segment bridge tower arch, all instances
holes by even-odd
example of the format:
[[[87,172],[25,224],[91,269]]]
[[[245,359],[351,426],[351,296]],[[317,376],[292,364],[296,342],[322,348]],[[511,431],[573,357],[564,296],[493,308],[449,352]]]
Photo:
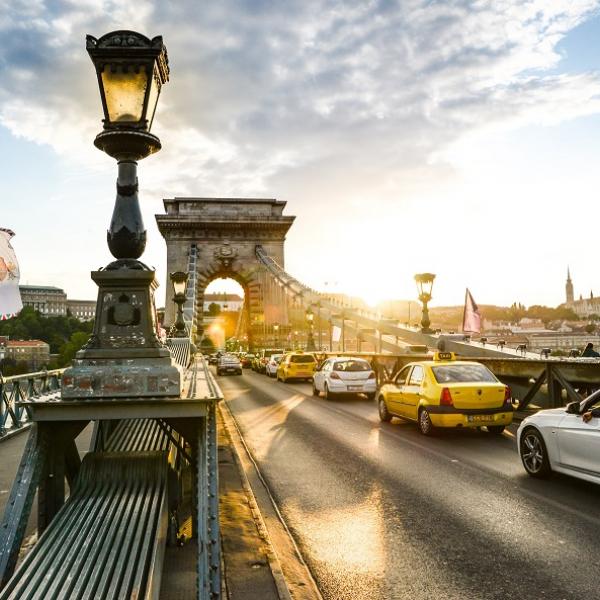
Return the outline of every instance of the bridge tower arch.
[[[179,270],[189,272],[187,319],[197,343],[204,333],[203,314],[204,294],[209,283],[218,278],[231,278],[238,282],[244,290],[246,329],[250,346],[267,344],[270,337],[270,329],[274,323],[287,324],[285,294],[276,284],[256,255],[256,251],[259,246],[283,268],[285,237],[296,217],[282,214],[287,202],[274,199],[178,197],[164,200],[165,214],[156,215],[157,225],[167,245],[167,274]],[[167,280],[165,304],[165,325],[169,326],[175,321],[175,310],[172,298],[172,287]]]

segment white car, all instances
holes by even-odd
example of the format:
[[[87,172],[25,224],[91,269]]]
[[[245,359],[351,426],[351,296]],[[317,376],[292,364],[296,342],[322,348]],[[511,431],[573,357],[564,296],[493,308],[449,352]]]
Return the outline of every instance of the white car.
[[[313,375],[313,395],[318,397],[322,391],[327,399],[333,399],[340,395],[354,395],[362,393],[366,394],[369,399],[374,399],[376,394],[377,382],[375,374],[367,360],[351,357],[336,357],[325,360]]]
[[[265,366],[265,372],[267,376],[272,377],[276,377],[278,367],[284,355],[282,354],[275,354],[270,356],[268,361]]]
[[[581,402],[571,402],[566,407],[539,411],[522,422],[517,433],[518,449],[524,468],[533,477],[543,477],[549,475],[552,470],[600,484],[600,389]],[[591,410],[591,419],[585,423],[582,415]]]

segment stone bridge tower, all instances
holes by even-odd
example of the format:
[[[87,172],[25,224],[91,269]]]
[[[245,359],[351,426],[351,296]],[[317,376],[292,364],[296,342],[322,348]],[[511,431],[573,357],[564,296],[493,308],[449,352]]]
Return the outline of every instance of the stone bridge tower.
[[[248,341],[251,345],[264,342],[267,323],[286,323],[287,317],[281,291],[272,289],[265,269],[257,259],[255,249],[258,244],[276,261],[284,267],[284,239],[296,217],[282,215],[286,202],[272,199],[228,198],[191,198],[164,199],[165,214],[156,215],[158,227],[166,242],[167,248],[167,275],[176,270],[191,271],[187,290],[194,299],[194,306],[190,316],[197,340],[204,330],[202,320],[205,289],[211,281],[217,278],[231,278],[238,282],[244,290]],[[171,284],[167,280],[165,306],[165,322],[168,326],[174,322],[175,316]]]

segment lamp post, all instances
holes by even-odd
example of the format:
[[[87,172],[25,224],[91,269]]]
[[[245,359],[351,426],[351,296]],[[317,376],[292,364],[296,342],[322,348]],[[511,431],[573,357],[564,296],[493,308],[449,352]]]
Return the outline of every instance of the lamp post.
[[[428,303],[432,297],[431,293],[433,284],[435,278],[435,274],[429,273],[421,273],[414,276],[415,281],[417,285],[419,299],[422,303],[423,307],[422,309],[421,332],[424,333],[432,333],[430,326],[430,322],[428,310]]]
[[[273,330],[275,334],[275,346],[278,347],[279,343],[279,325],[278,323],[274,323],[273,326]]]
[[[321,311],[322,305],[321,300],[319,300],[314,304],[317,308],[317,312],[318,334],[318,350],[322,350],[323,345],[322,344],[322,330]]]
[[[174,295],[173,299],[177,306],[177,315],[174,327],[174,337],[186,337],[184,316],[183,313],[183,305],[186,300],[186,289],[188,277],[187,273],[179,271],[170,274]]]
[[[150,39],[136,32],[119,30],[97,38],[87,35],[86,48],[96,71],[104,117],[103,130],[94,140],[95,146],[116,160],[118,167],[115,202],[107,237],[108,247],[115,260],[102,269],[91,274],[99,289],[94,329],[89,341],[77,354],[72,366],[63,375],[62,398],[104,398],[146,396],[180,396],[181,377],[168,349],[158,338],[155,317],[154,293],[158,285],[154,270],[140,261],[146,245],[146,231],[143,224],[138,196],[137,162],[161,149],[160,140],[150,132],[160,91],[169,78],[167,51],[160,36]]]
[[[316,349],[314,339],[314,313],[309,305],[305,312],[305,315],[309,328],[306,349],[308,351],[315,351]]]

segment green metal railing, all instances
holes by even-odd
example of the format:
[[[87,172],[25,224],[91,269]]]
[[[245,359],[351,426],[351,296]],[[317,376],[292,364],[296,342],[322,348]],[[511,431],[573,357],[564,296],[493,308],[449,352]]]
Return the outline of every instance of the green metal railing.
[[[16,406],[16,402],[29,400],[60,393],[60,387],[61,377],[64,369],[56,369],[6,377],[0,376],[0,440],[17,430],[22,429],[30,424],[30,416],[25,409]]]

